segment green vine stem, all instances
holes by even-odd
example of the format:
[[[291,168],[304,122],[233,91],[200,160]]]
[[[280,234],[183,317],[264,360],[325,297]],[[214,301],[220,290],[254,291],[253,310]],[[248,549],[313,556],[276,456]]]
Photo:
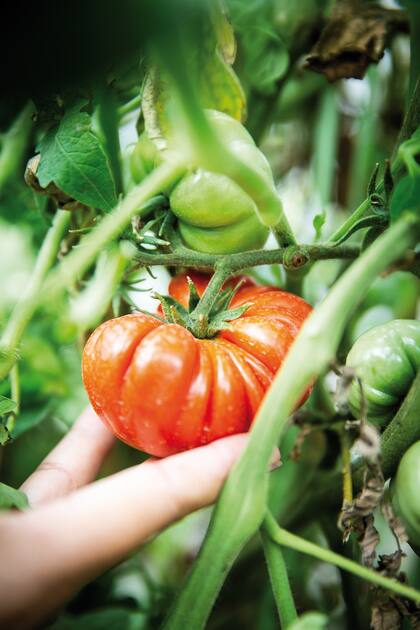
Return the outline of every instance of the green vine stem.
[[[142,97],[141,94],[139,94],[123,105],[118,108],[117,112],[120,119],[139,108],[140,108],[141,104]]]
[[[285,630],[297,619],[297,613],[291,589],[286,565],[281,547],[277,542],[273,542],[272,538],[264,527],[261,530],[262,541],[273,593],[277,608],[282,629]]]
[[[134,215],[142,216],[150,212],[149,200],[153,203],[152,197],[172,185],[184,174],[185,168],[182,164],[173,162],[165,162],[151,173],[143,182],[131,190],[115,209],[104,217],[93,230],[81,239],[79,247],[71,252],[50,275],[45,282],[44,293],[40,300],[51,299],[71,285],[89,268],[99,254],[107,245],[121,234]]]
[[[282,264],[289,270],[296,270],[314,261],[334,259],[354,259],[360,254],[359,246],[349,245],[335,246],[331,244],[309,245],[303,244],[271,250],[256,250],[231,255],[227,258],[223,255],[206,254],[183,248],[170,253],[166,253],[139,251],[136,256],[136,261],[140,264],[145,266],[164,265],[170,267],[190,267],[203,270],[213,270],[223,261],[224,265],[228,266],[231,274],[236,273],[248,268],[261,265]]]
[[[420,371],[419,371],[411,386],[409,391],[397,413],[385,430],[381,439],[381,459],[383,472],[386,479],[393,475],[396,471],[400,460],[404,452],[416,441],[420,439],[420,424],[419,420],[420,398]]]
[[[70,211],[58,210],[55,215],[53,222],[47,233],[37,257],[35,266],[26,288],[13,311],[0,340],[0,380],[6,377],[16,361],[20,341],[26,326],[33,314],[40,300],[41,290],[46,275],[56,259],[63,236],[68,228],[70,221]]]
[[[278,443],[291,413],[308,385],[327,368],[333,360],[347,320],[375,277],[392,262],[397,259],[416,241],[418,224],[414,216],[406,214],[367,249],[339,279],[321,304],[317,307],[306,321],[267,393],[254,421],[247,446],[226,482],[213,514],[208,533],[195,563],[169,615],[165,627],[172,630],[187,627],[195,630],[204,626],[219,591],[230,568],[241,549],[259,527],[265,515],[268,490],[268,466],[273,446]]]
[[[18,115],[5,135],[1,138],[0,167],[0,194],[9,181],[19,170],[26,151],[31,134],[33,125],[32,115],[34,110],[32,103],[28,103]]]
[[[280,527],[270,513],[265,516],[263,528],[264,530],[274,543],[293,549],[338,567],[374,584],[416,602],[420,602],[420,592],[415,589],[404,584],[395,579],[388,578],[350,559],[340,555],[328,549],[325,549],[290,532]]]

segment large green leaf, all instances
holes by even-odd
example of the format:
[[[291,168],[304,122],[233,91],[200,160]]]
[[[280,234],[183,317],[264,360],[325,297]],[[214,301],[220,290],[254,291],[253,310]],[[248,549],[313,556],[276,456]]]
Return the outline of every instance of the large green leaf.
[[[22,492],[4,484],[0,482],[0,510],[8,510],[12,508],[16,508],[22,510],[28,507],[28,501],[26,495]]]
[[[50,130],[41,141],[37,147],[42,157],[36,174],[43,189],[53,182],[61,190],[71,197],[86,205],[95,207],[105,211],[113,208],[117,201],[116,189],[111,170],[106,154],[98,138],[91,129],[91,118],[88,113],[80,111],[80,104],[70,109],[64,116],[58,126]]]

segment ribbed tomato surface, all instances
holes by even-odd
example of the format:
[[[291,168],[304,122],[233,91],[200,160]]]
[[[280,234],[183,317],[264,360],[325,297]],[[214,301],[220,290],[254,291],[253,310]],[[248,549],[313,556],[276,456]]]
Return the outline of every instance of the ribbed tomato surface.
[[[267,287],[254,287],[250,282],[238,290],[231,302],[231,308],[248,302],[249,307],[241,317],[229,323],[229,328],[219,333],[214,339],[198,340],[186,329],[179,325],[163,323],[152,317],[142,314],[132,314],[107,321],[96,329],[85,346],[82,368],[84,384],[95,411],[118,438],[147,453],[161,457],[198,446],[228,435],[248,430],[265,393],[311,308],[304,300],[292,294]],[[180,302],[187,303],[189,293],[186,275],[171,283],[170,291]],[[197,288],[203,293],[209,277]]]

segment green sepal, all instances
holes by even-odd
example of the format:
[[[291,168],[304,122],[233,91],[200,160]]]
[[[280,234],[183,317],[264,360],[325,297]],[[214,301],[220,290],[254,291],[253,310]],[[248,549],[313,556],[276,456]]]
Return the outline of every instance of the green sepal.
[[[189,301],[188,310],[190,314],[195,309],[198,304],[200,300],[200,297],[198,293],[194,283],[191,278],[187,275],[187,279],[189,290]]]
[[[229,322],[238,318],[249,308],[250,304],[248,303],[234,309],[229,309],[219,312],[216,316],[212,318],[208,326],[208,336],[214,336],[220,331],[229,327]]]
[[[376,189],[377,178],[379,170],[379,163],[378,161],[375,165],[374,169],[370,178],[367,189],[367,197],[370,197],[375,193]]]
[[[386,227],[388,223],[388,219],[384,213],[377,212],[376,214],[369,215],[361,219],[354,224],[339,240],[334,243],[335,247],[343,243],[355,233],[361,229],[369,227]]]
[[[227,311],[229,305],[233,297],[241,286],[242,286],[244,281],[245,280],[241,279],[232,287],[221,291],[214,304],[211,310],[210,315],[216,315],[223,311]]]
[[[175,323],[190,329],[192,324],[189,311],[171,296],[164,296],[155,292],[152,296],[159,300],[162,306],[162,308],[166,321],[170,323]]]

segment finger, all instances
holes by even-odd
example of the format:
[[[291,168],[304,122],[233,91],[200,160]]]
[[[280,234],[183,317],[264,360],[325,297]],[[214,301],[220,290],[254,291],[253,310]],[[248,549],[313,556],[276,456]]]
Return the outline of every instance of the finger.
[[[97,416],[89,405],[75,423],[69,432],[47,456],[34,472],[24,483],[21,488],[27,495],[30,504],[34,507],[51,500],[67,494],[93,480],[96,476],[103,460],[114,442],[114,438]]]
[[[0,574],[0,591],[3,595],[3,619],[13,620],[27,613],[32,621],[35,609],[41,619],[63,602],[85,583],[96,575],[119,561],[157,532],[188,513],[212,503],[216,498],[229,471],[246,444],[247,436],[241,435],[223,439],[206,446],[161,460],[139,465],[99,481],[68,496],[23,514],[6,514],[0,522],[4,526],[0,536],[0,548],[3,566],[11,567],[6,576]]]

